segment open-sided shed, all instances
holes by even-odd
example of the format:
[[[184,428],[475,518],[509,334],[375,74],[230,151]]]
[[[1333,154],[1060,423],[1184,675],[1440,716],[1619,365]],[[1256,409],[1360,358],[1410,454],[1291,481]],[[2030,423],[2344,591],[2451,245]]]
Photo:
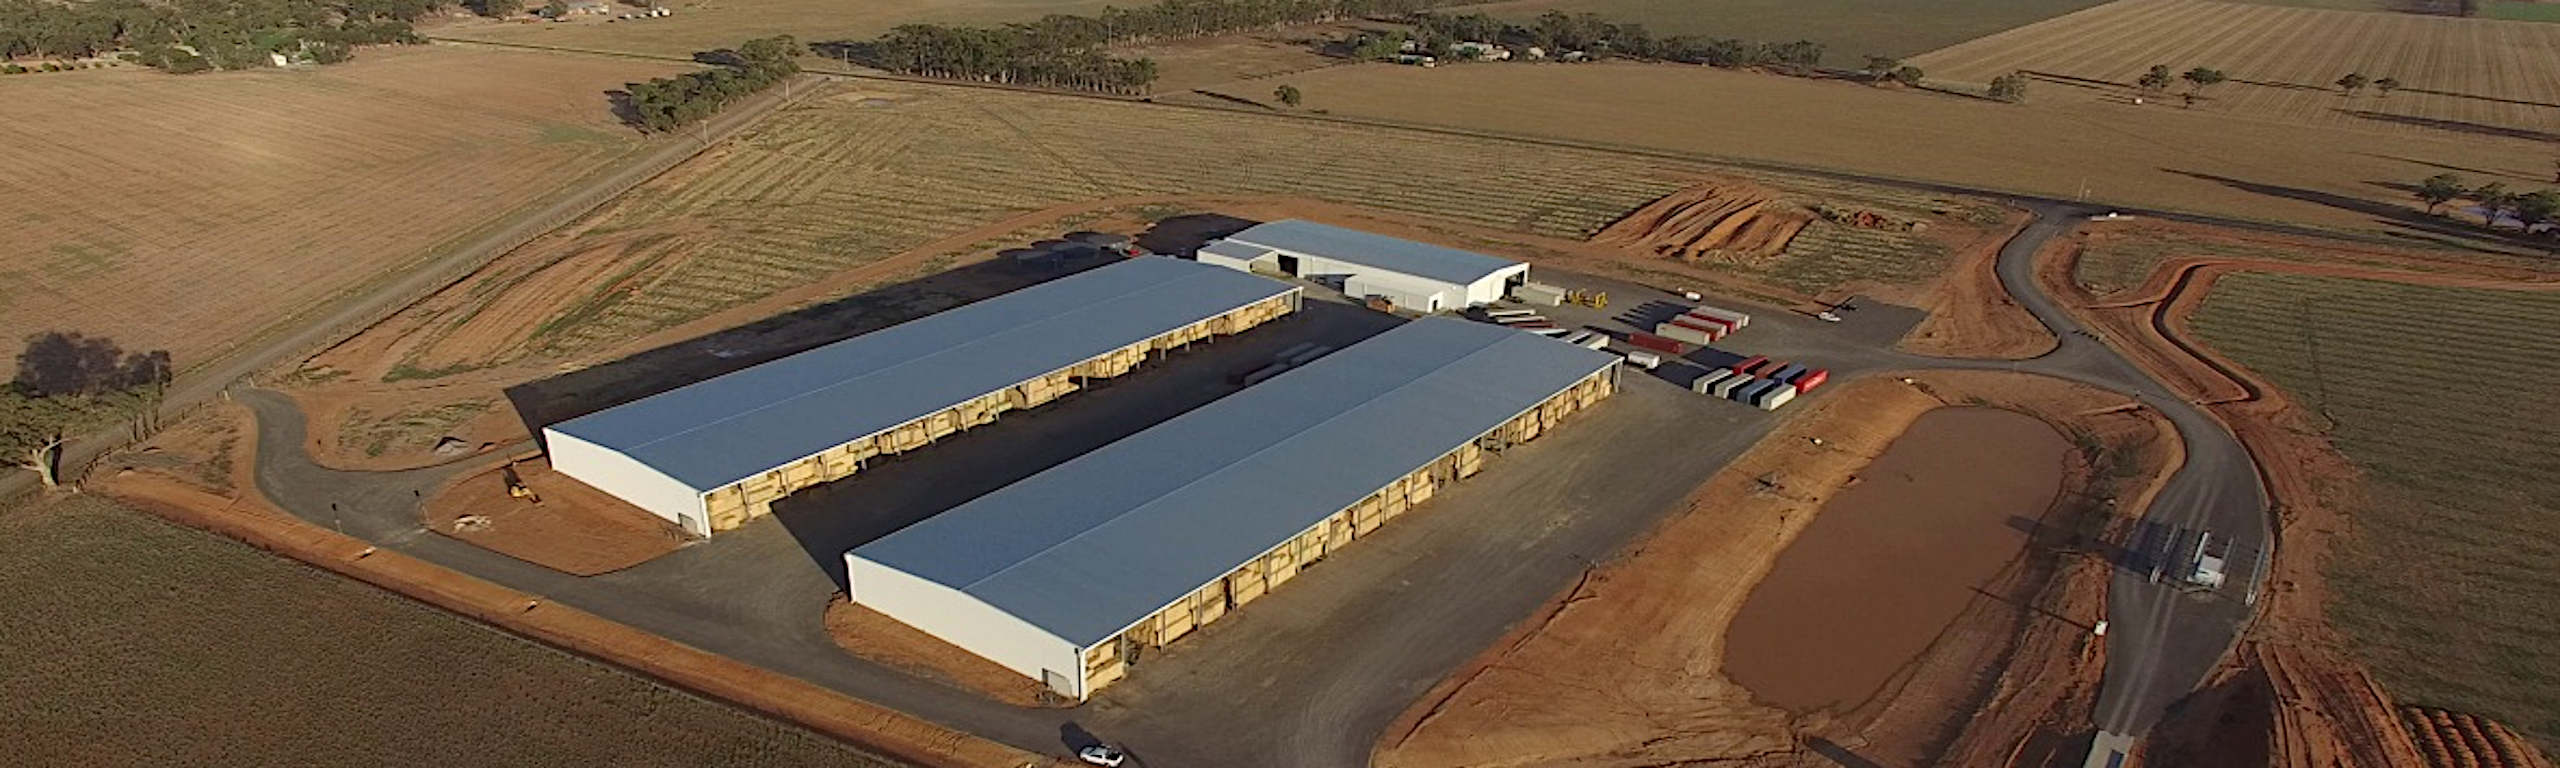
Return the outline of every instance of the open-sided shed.
[[[732,528],[769,512],[772,502],[798,489],[851,475],[872,457],[912,450],[954,432],[990,422],[1006,410],[1034,407],[1080,388],[1085,380],[1118,376],[1160,352],[1219,335],[1237,333],[1298,309],[1302,291],[1281,282],[1170,258],[1145,257],[1097,268],[810,350],[545,427],[546,450],[555,469],[701,535]]]
[[[1449,318],[1424,317],[847,552],[851,599],[1079,699],[1121,677],[1133,649],[1166,644],[1293,577],[1301,565],[1331,553],[1482,467],[1485,452],[1525,442],[1617,389],[1617,356],[1503,328]]]

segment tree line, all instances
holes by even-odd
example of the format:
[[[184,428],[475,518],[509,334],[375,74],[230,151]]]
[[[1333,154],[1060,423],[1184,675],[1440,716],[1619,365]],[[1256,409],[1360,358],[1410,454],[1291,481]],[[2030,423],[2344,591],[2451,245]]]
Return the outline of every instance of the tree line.
[[[1827,50],[1822,44],[1805,40],[1777,43],[1688,35],[1655,38],[1641,23],[1614,23],[1594,13],[1569,14],[1549,10],[1527,24],[1505,22],[1482,13],[1450,15],[1417,11],[1409,19],[1414,29],[1410,37],[1423,51],[1442,58],[1458,54],[1457,42],[1480,42],[1522,49],[1534,47],[1553,56],[1576,51],[1590,58],[1622,58],[1706,65],[1732,69],[1770,67],[1809,69],[1817,65]]]
[[[1154,42],[1208,36],[1293,24],[1409,14],[1451,0],[1162,0],[1151,5],[1125,9],[1113,7],[1091,16],[1052,14],[1036,21],[989,28],[907,23],[869,41],[838,41],[812,46],[825,55],[900,74],[1119,93],[1144,93],[1159,75],[1152,60],[1115,57],[1103,49],[1109,44]]]
[[[2560,190],[2544,189],[2528,192],[2511,189],[2502,182],[2491,182],[2474,187],[2468,186],[2456,174],[2446,173],[2429,177],[2421,181],[2414,190],[2414,196],[2426,204],[2428,213],[2435,214],[2448,204],[2465,199],[2472,201],[2483,217],[2482,227],[2498,230],[2502,221],[2514,221],[2522,233],[2534,235],[2535,228],[2560,221]],[[2545,228],[2541,234],[2549,235],[2560,232],[2560,228]]]
[[[718,67],[626,86],[633,121],[646,130],[665,132],[707,118],[735,100],[770,87],[800,71],[795,60],[798,45],[789,35],[749,40],[735,49],[712,52],[698,57],[719,63]]]
[[[64,3],[41,0],[0,0],[0,58],[40,57],[78,59],[130,48],[124,59],[176,73],[268,66],[271,53],[323,64],[348,60],[357,45],[420,42],[410,23],[436,9],[436,0],[186,0],[174,3],[121,0]]]

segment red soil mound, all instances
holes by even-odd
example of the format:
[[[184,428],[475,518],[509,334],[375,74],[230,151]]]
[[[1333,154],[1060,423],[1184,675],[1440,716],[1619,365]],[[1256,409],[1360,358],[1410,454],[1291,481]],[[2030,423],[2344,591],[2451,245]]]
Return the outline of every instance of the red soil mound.
[[[1594,242],[1648,252],[1685,262],[1718,261],[1747,263],[1778,254],[1813,218],[1813,213],[1779,199],[1769,190],[1740,183],[1704,183],[1665,196],[1623,217],[1593,237]]]

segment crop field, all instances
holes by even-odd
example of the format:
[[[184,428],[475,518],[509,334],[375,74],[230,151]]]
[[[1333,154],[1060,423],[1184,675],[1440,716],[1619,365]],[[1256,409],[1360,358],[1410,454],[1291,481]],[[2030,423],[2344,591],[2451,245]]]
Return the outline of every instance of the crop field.
[[[0,721],[10,724],[6,763],[50,766],[507,765],[530,766],[893,766],[815,735],[487,628],[382,591],[88,496],[76,496],[40,507],[0,510],[0,621],[12,630],[0,654]]]
[[[2032,82],[2028,104],[2003,104],[1966,96],[1696,67],[1605,62],[1590,65],[1466,64],[1428,69],[1381,64],[1334,67],[1209,89],[1238,98],[1266,100],[1279,82],[1294,85],[1304,93],[1304,108],[1349,116],[1579,142],[1786,163],[1850,173],[1955,184],[2053,197],[2268,220],[2353,231],[2391,231],[2469,247],[2481,246],[2422,221],[2413,199],[2399,187],[2454,167],[2473,184],[2494,179],[2525,189],[2552,179],[2547,142],[2445,129],[2368,130],[2376,121],[2328,126],[2238,117],[2218,107],[2181,108],[2077,98],[2069,85]],[[2390,95],[2395,105],[2415,94]]]
[[[436,37],[667,56],[688,56],[695,52],[734,46],[744,39],[787,33],[804,42],[870,38],[901,24],[918,23],[985,25],[1030,21],[1051,13],[1091,14],[1113,3],[1108,0],[863,0],[857,3],[826,0],[672,0],[659,4],[674,11],[674,15],[658,19],[613,21],[591,16],[560,23],[514,23],[477,19],[426,29],[423,33]]]
[[[2199,66],[2223,70],[2232,80],[2203,92],[2207,101],[2196,109],[2240,113],[2255,117],[2401,134],[2446,133],[2549,141],[2560,137],[2560,71],[2542,64],[2560,59],[2560,25],[2185,0],[2123,0],[1929,53],[1912,59],[1934,79],[1977,83],[2016,70],[2116,85],[2110,88],[2075,88],[2070,81],[2041,82],[2048,93],[2081,92],[2119,99],[2151,65],[2168,65],[2175,73]],[[2346,96],[2333,83],[2350,72],[2402,82],[2399,91]]]
[[[430,255],[439,245],[600,170],[643,144],[609,113],[604,91],[681,68],[673,64],[430,46],[369,48],[353,63],[310,70],[218,73],[179,77],[128,69],[9,79],[0,142],[0,248],[0,340],[60,329],[111,338],[128,350],[168,349],[181,370],[217,355],[291,313]]]
[[[2189,324],[2203,340],[2276,383],[2327,424],[2331,440],[2366,476],[2363,505],[2354,511],[2353,535],[2328,565],[2332,620],[2402,702],[2476,713],[2508,722],[2544,744],[2560,736],[2560,686],[2552,685],[2551,670],[2560,668],[2560,628],[2547,620],[2560,596],[2560,437],[2542,416],[2560,408],[2560,341],[2546,331],[2560,321],[2560,293],[2428,287],[2357,279],[2241,273],[2221,278]]]
[[[416,330],[398,346],[405,359],[393,378],[427,378],[508,363],[528,356],[571,357],[595,352],[1026,212],[1090,201],[1190,198],[1308,198],[1498,230],[1579,240],[1648,201],[1688,185],[1707,169],[1695,164],[1492,140],[1053,96],[926,86],[899,86],[825,93],[779,113],[727,145],[630,194],[586,222],[512,254],[481,276],[412,308],[389,327]],[[1905,258],[1894,234],[1840,237],[1856,250],[1835,256],[1848,264]],[[1903,194],[1908,209],[1940,205],[1924,196]],[[1849,185],[1807,183],[1799,191],[1847,190]]]
[[[2093,6],[2107,0],[1947,0],[1917,4],[1902,0],[1545,0],[1516,0],[1456,9],[1452,12],[1484,12],[1504,19],[1526,20],[1549,11],[1597,14],[1615,23],[1639,22],[1656,37],[1687,34],[1770,42],[1810,40],[1826,45],[1826,64],[1857,67],[1867,55],[1910,56]]]

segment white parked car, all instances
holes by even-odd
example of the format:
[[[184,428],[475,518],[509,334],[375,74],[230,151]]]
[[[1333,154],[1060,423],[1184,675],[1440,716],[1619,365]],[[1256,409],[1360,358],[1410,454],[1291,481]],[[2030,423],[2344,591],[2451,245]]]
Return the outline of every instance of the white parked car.
[[[1126,758],[1126,753],[1106,745],[1097,744],[1083,747],[1078,750],[1077,757],[1086,764],[1116,768],[1122,765]]]

